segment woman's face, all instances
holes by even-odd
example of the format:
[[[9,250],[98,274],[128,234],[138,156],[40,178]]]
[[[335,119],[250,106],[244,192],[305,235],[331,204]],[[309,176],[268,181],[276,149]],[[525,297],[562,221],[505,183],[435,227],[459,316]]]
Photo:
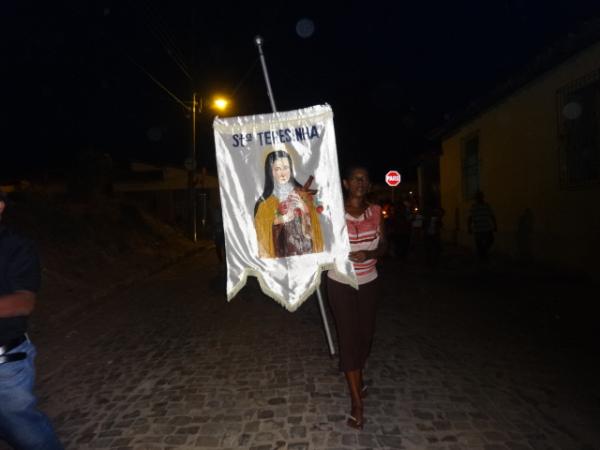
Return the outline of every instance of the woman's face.
[[[274,181],[279,184],[286,184],[290,179],[291,170],[290,169],[290,164],[287,158],[281,158],[275,160],[272,165],[272,173]]]
[[[345,187],[348,191],[349,195],[353,197],[362,197],[366,195],[369,191],[370,187],[370,183],[369,176],[366,170],[361,168],[357,168],[352,171],[348,179],[344,180],[343,183]]]

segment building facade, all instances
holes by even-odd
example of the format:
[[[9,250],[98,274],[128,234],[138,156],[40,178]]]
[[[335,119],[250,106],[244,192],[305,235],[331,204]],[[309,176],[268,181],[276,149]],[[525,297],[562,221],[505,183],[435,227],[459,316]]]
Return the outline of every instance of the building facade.
[[[447,130],[442,135],[442,155],[440,159],[440,186],[442,205],[446,212],[445,233],[447,239],[471,246],[472,239],[467,230],[468,212],[475,192],[480,189],[494,210],[498,225],[494,250],[520,258],[549,263],[553,266],[583,271],[600,280],[600,41],[595,41],[515,87]]]

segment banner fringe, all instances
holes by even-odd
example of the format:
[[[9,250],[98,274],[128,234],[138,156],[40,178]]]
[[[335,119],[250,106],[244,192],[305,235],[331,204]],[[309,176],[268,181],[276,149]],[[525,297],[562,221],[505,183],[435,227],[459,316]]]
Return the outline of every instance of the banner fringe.
[[[288,311],[293,313],[321,286],[321,275],[323,271],[331,270],[335,270],[338,275],[347,281],[347,284],[358,290],[358,285],[354,279],[343,274],[336,270],[334,263],[326,263],[318,266],[318,269],[310,284],[310,287],[305,291],[296,304],[292,305],[286,302],[284,298],[270,289],[264,280],[260,271],[249,268],[245,268],[239,281],[234,286],[231,291],[227,293],[227,301],[230,302],[246,284],[248,275],[256,277],[263,293],[273,299]]]

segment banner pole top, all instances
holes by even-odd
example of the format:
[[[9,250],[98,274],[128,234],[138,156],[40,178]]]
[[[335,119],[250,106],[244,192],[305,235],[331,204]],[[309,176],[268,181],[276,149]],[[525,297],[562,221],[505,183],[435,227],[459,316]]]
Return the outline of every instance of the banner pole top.
[[[258,49],[259,55],[261,62],[265,82],[267,89],[267,93],[270,101],[271,107],[273,112],[277,112],[277,110],[272,90],[268,73],[264,54],[262,49],[262,45],[264,41],[261,36],[257,35],[254,39],[254,41]]]

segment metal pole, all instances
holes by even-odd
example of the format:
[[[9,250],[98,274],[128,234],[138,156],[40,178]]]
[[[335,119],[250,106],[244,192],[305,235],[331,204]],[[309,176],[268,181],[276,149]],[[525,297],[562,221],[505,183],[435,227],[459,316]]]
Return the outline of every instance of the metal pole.
[[[316,291],[320,310],[323,324],[330,353],[331,356],[335,356],[336,353],[331,334],[328,321],[326,312],[324,306],[324,304],[320,287],[317,287]]]
[[[193,93],[192,108],[192,140],[191,163],[191,169],[188,174],[190,201],[190,206],[192,239],[195,244],[197,241],[197,206],[195,182],[195,176],[197,163],[196,148],[196,92]]]
[[[273,112],[277,112],[277,111],[268,73],[265,59],[262,47],[263,40],[261,36],[255,36],[255,44],[257,45],[262,67],[268,94]]]
[[[317,287],[316,290],[318,302],[323,324],[324,329],[330,353],[332,357],[336,354],[332,339],[327,316],[320,287]],[[255,36],[255,44],[257,45],[261,62],[266,85],[267,87],[268,94],[273,112],[277,112],[268,74],[265,58],[262,49],[263,38],[259,36]]]
[[[202,209],[201,222],[202,228],[205,232],[205,230],[207,219],[207,208],[208,194],[206,188],[206,184],[207,172],[206,167],[203,166],[201,170],[201,186],[202,194],[201,192],[202,202],[202,206],[201,204]]]

